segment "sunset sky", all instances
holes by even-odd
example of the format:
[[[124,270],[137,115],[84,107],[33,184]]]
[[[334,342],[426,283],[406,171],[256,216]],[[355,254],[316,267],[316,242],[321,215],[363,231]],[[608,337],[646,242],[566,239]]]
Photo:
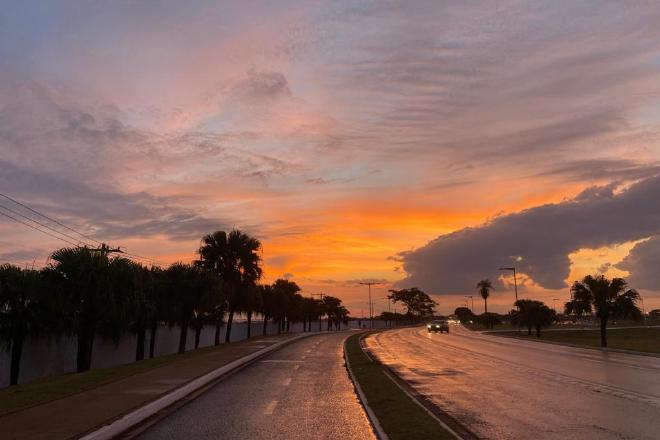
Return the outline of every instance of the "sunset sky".
[[[509,311],[514,298],[510,278],[502,278],[498,268],[515,264],[520,274],[520,296],[565,302],[572,282],[590,272],[624,277],[643,294],[646,309],[660,308],[660,10],[656,1],[636,2],[634,8],[623,8],[619,2],[453,1],[123,1],[5,1],[0,12],[0,191],[92,237],[165,264],[193,259],[202,234],[235,227],[262,239],[266,281],[285,276],[302,285],[305,294],[325,292],[343,298],[354,315],[367,310],[365,279],[385,283],[373,288],[377,312],[387,308],[386,289],[415,285],[434,295],[442,312],[453,311],[484,277],[496,281],[491,304],[494,311]],[[0,260],[44,266],[51,251],[66,244],[0,216]],[[21,212],[21,208],[0,197],[0,205]],[[483,303],[475,297],[475,311],[483,312]]]

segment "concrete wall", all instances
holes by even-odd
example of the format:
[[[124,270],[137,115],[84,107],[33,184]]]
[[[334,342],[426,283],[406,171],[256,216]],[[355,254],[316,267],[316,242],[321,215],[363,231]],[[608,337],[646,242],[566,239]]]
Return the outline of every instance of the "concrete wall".
[[[43,377],[73,372],[76,370],[76,337],[62,337],[60,338],[51,338],[29,339],[25,345],[21,363],[19,383],[24,383]],[[97,338],[94,344],[92,359],[92,368],[105,368],[133,362],[135,358],[136,339],[135,335],[125,334],[118,343]],[[178,349],[179,327],[160,326],[156,334],[155,356],[159,356],[176,353]],[[9,385],[10,354],[3,346],[0,350],[0,388]],[[231,342],[247,339],[247,321],[235,321],[232,326]],[[200,347],[213,346],[215,327],[207,326],[202,331],[200,339]],[[252,324],[252,337],[262,335],[263,321],[255,320]],[[194,348],[194,330],[189,330],[187,336],[187,350]],[[290,332],[299,332],[303,330],[302,323],[291,324]],[[269,322],[267,329],[268,334],[277,334],[277,326]],[[384,328],[386,323],[374,320],[374,328]],[[311,331],[319,331],[318,322],[313,322]],[[221,341],[224,342],[226,326],[221,328]],[[358,321],[350,321],[350,328],[358,328]],[[150,335],[148,331],[145,350],[148,352]],[[326,330],[327,324],[324,320],[321,327]],[[364,320],[360,324],[368,326],[368,321]]]

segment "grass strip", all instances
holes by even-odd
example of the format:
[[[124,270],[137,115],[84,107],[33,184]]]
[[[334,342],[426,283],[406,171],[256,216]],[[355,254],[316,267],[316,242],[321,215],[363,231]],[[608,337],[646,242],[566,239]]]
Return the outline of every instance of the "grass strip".
[[[386,375],[378,362],[370,360],[362,350],[359,341],[361,334],[355,334],[348,338],[346,345],[346,355],[352,371],[367,399],[369,406],[375,414],[381,426],[391,440],[424,439],[455,439],[453,435],[447,431],[431,416],[405,393]]]
[[[218,346],[210,346],[188,351],[182,354],[170,354],[108,368],[100,368],[81,373],[69,373],[61,375],[47,377],[23,384],[0,389],[0,417],[15,412],[89,390],[119,380],[173,363],[205,355],[214,351],[222,350],[228,345],[222,344]],[[240,341],[232,344],[233,346],[254,341],[252,340]]]
[[[612,328],[608,330],[608,348],[628,350],[651,353],[660,353],[660,328],[636,328],[622,329]],[[526,331],[522,332],[513,331],[509,332],[494,332],[487,334],[543,342],[549,342],[561,344],[569,344],[590,347],[600,347],[600,332],[597,330],[570,330],[560,331],[554,331],[542,332],[540,338],[537,338],[534,332],[528,337]]]
[[[208,352],[207,348],[203,348],[180,355],[173,354],[109,368],[100,368],[81,373],[70,373],[62,375],[43,378],[35,381],[6,388],[0,390],[0,417],[4,415],[85,391],[137,374],[180,360],[185,359]]]

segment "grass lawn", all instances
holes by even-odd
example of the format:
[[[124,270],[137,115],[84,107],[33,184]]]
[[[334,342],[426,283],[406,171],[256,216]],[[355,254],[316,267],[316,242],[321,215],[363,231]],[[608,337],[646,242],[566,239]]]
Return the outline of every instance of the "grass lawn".
[[[453,435],[446,431],[422,408],[414,402],[386,375],[378,362],[372,361],[363,353],[359,343],[360,333],[349,337],[346,343],[346,356],[357,381],[366,396],[369,405],[378,419],[383,429],[392,440],[416,439],[454,439]]]
[[[660,353],[660,328],[630,328],[626,329],[608,328],[608,347],[611,348],[631,350],[652,353]],[[600,347],[600,330],[557,330],[543,332],[538,339],[533,331],[531,336],[527,336],[526,330],[520,333],[516,331],[491,333],[494,335],[520,338],[521,339],[536,340],[560,343],[580,345],[592,347]]]

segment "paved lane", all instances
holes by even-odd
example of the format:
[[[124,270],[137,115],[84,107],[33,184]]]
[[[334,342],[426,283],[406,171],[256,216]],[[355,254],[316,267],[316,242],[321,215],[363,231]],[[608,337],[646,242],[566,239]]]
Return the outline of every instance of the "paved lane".
[[[478,334],[458,326],[452,326],[450,334],[428,334],[425,328],[402,329],[381,333],[366,339],[368,348],[423,394],[429,396],[437,405],[463,422],[481,436],[492,439],[660,439],[660,358],[611,353]]]
[[[270,355],[223,381],[209,391],[153,426],[141,435],[142,439],[361,439],[375,439],[371,428],[347,375],[343,360],[343,342],[348,333],[332,333],[325,335],[313,336],[292,344]]]

